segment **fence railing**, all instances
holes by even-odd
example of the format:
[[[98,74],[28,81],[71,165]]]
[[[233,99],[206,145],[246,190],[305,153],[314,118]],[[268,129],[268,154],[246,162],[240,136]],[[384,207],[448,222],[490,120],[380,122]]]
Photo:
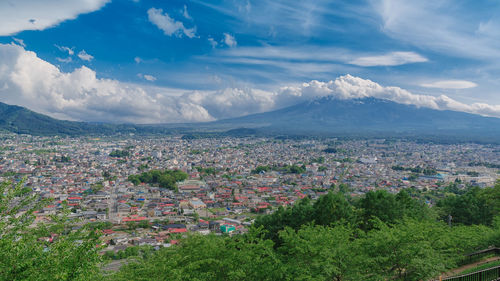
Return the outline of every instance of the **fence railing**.
[[[500,248],[493,247],[491,248],[490,248],[482,250],[467,254],[465,257],[464,261],[465,263],[469,263],[473,261],[488,255],[493,254],[498,256],[499,254],[500,256]]]
[[[500,266],[494,267],[482,270],[467,274],[456,276],[444,278],[440,278],[434,281],[495,281],[500,280]],[[464,261],[460,264],[465,264],[472,263],[473,261],[492,254],[496,255],[500,255],[500,248],[494,247],[478,251],[464,255]]]
[[[500,266],[496,266],[498,267],[495,267],[479,271],[468,274],[441,279],[441,280],[446,281],[490,281],[499,280],[500,278]]]

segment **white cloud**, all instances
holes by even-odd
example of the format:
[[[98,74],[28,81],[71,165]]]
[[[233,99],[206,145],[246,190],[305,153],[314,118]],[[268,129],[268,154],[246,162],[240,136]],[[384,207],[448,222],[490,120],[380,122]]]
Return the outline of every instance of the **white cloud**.
[[[17,38],[13,38],[14,41],[19,45],[23,47],[26,47],[26,43],[25,45],[24,40]]]
[[[55,66],[41,59],[33,52],[24,50],[21,46],[10,44],[0,44],[0,85],[5,85],[0,90],[0,98],[2,102],[25,106],[38,112],[59,118],[74,120],[145,123],[159,123],[214,120],[213,118],[201,105],[179,98],[182,91],[162,88],[154,88],[124,83],[115,80],[98,78],[93,70],[84,66],[78,68],[71,72],[62,72]]]
[[[163,34],[170,36],[175,35],[179,37],[183,34],[189,38],[194,38],[196,35],[196,27],[190,28],[186,28],[183,23],[174,19],[169,16],[166,12],[164,14],[162,9],[150,8],[147,12],[149,21],[155,25],[165,33]]]
[[[237,41],[236,41],[235,37],[227,33],[223,33],[224,37],[223,41],[227,46],[231,47],[235,47],[237,45]]]
[[[98,78],[95,71],[85,66],[76,69],[71,72],[63,72],[57,67],[41,59],[34,53],[14,44],[0,44],[0,101],[25,106],[35,111],[55,117],[74,120],[144,123],[196,122],[227,118],[282,108],[318,97],[331,96],[341,99],[372,97],[441,110],[447,109],[500,117],[500,106],[481,103],[465,104],[452,99],[444,95],[438,96],[417,95],[397,87],[384,87],[372,81],[349,75],[342,76],[328,82],[312,81],[298,85],[283,87],[275,91],[267,91],[249,88],[228,88],[215,91],[190,91],[125,83],[110,79]]]
[[[216,48],[218,44],[213,38],[209,37],[208,40],[212,47],[212,48]]]
[[[73,48],[71,48],[64,46],[60,46],[55,44],[54,46],[58,48],[59,50],[63,52],[67,52],[69,56],[70,55],[71,57],[71,55],[75,55],[74,54]]]
[[[187,6],[185,5],[184,4],[183,11],[183,16],[187,19],[192,20],[192,18],[189,14],[187,10]]]
[[[63,21],[71,19],[75,19],[78,15],[95,11],[101,9],[110,0],[76,0],[72,1],[58,0],[48,0],[44,1],[34,0],[18,0],[14,1],[0,1],[0,36],[12,35],[24,30],[42,30],[58,24]]]
[[[405,64],[423,62],[427,62],[428,59],[416,53],[412,52],[392,52],[387,54],[376,56],[372,56],[360,57],[353,60],[348,63],[361,66],[396,66]]]
[[[142,61],[143,60],[139,57],[135,57],[134,60],[136,63],[141,63]]]
[[[63,58],[56,57],[56,60],[63,63],[67,63],[72,62],[72,58],[71,57]]]
[[[157,79],[156,77],[151,75],[146,74],[142,77],[145,77],[143,78],[149,81],[156,81]]]
[[[441,81],[437,81],[429,83],[426,83],[420,84],[420,86],[428,88],[452,89],[465,89],[477,87],[477,84],[473,82],[464,80],[443,80]]]
[[[140,73],[138,74],[137,75],[137,76],[148,81],[151,81],[152,82],[157,80],[158,79],[154,76],[146,74],[142,74]]]
[[[79,58],[86,61],[91,61],[94,57],[91,55],[85,52],[87,51],[83,50],[79,52],[78,55]]]
[[[297,96],[303,96],[304,94],[310,97],[315,96],[333,96],[340,99],[350,99],[372,97],[394,101],[398,103],[430,108],[438,110],[448,110],[461,111],[476,114],[498,117],[500,117],[500,105],[491,105],[483,103],[475,103],[468,105],[452,99],[445,95],[435,96],[414,94],[404,89],[397,87],[384,87],[370,80],[360,78],[349,75],[339,77],[333,81],[325,82],[313,81],[305,83],[298,87],[285,87],[280,90],[291,92]]]
[[[493,57],[498,59],[500,55],[498,31],[499,25],[491,21],[485,21],[485,13],[478,11],[482,7],[478,5],[470,5],[464,2],[458,2],[451,0],[421,0],[417,1],[407,0],[373,0],[369,1],[374,7],[374,11],[380,16],[382,23],[382,31],[391,37],[416,46],[420,48],[425,48],[451,55],[457,55],[461,57],[478,58],[489,60]],[[498,12],[498,8],[491,4],[491,16]]]

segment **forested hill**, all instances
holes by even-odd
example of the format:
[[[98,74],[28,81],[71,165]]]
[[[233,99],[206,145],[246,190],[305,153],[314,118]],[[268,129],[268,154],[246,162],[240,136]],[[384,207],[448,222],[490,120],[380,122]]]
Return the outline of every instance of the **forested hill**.
[[[164,134],[169,132],[169,129],[156,126],[139,125],[129,124],[116,124],[96,123],[80,122],[60,120],[41,114],[35,112],[20,106],[10,105],[0,102],[0,130],[21,134],[40,135],[66,135],[70,136],[87,135],[102,135],[135,133],[140,134]]]
[[[114,130],[111,126],[97,125],[81,122],[77,122],[58,120],[45,115],[40,114],[19,106],[4,104],[6,103],[0,103],[0,129],[15,133],[39,135],[53,135],[57,134],[72,135],[76,135],[88,133],[109,133]]]

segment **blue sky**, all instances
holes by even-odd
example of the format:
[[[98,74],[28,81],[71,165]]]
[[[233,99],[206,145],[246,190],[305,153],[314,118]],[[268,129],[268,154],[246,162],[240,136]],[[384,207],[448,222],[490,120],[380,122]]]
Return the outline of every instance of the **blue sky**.
[[[500,21],[497,16],[500,11],[500,2],[491,0],[472,1],[434,0],[411,1],[399,0],[334,1],[244,0],[186,1],[106,0],[69,1],[55,0],[9,0],[0,3],[0,60],[0,101],[22,105],[58,118],[74,120],[150,123],[204,121],[275,109],[322,95],[334,95],[345,98],[373,96],[440,109],[451,109],[500,117]]]

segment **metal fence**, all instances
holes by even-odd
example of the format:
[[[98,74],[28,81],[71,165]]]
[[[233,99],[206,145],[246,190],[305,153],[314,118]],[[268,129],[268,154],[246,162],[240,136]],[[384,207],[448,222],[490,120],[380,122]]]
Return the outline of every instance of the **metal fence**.
[[[471,273],[458,276],[443,278],[435,281],[495,281],[500,281],[500,266],[494,267]],[[492,247],[490,248],[471,253],[464,256],[464,260],[460,264],[467,264],[471,263],[476,260],[480,259],[484,257],[492,254],[496,255],[500,255],[500,248]]]
[[[472,273],[443,279],[441,280],[445,281],[491,281],[500,280],[500,266],[499,266],[491,268]]]
[[[482,258],[489,255],[493,254],[497,256],[499,256],[500,254],[500,248],[492,247],[487,249],[486,249],[471,253],[465,255],[463,262],[465,264],[470,263],[474,261]]]

